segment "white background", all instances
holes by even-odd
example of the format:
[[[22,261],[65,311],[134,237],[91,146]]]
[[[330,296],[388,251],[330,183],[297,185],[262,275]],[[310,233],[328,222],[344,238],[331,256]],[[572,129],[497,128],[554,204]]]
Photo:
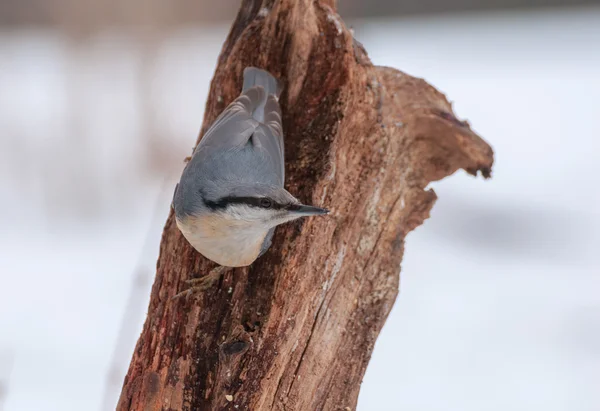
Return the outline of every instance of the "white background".
[[[584,9],[565,12],[454,16],[424,19],[354,22],[355,33],[376,64],[389,65],[426,79],[453,100],[459,118],[465,118],[495,148],[496,160],[492,181],[477,180],[462,172],[433,185],[439,197],[429,221],[408,236],[401,276],[401,294],[378,341],[362,387],[358,410],[463,411],[500,410],[591,411],[599,410],[600,328],[600,264],[598,260],[600,213],[597,177],[600,173],[600,9]],[[79,41],[52,31],[0,31],[0,383],[5,389],[4,410],[81,411],[81,404],[90,404],[91,410],[112,410],[145,314],[162,229],[175,182],[199,130],[210,78],[228,26],[215,26],[172,31],[148,43],[126,32],[108,32]]]

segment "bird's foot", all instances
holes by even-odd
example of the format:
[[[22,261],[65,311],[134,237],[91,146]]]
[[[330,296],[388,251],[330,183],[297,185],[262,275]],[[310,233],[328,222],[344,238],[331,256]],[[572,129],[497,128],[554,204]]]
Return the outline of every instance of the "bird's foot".
[[[193,278],[184,282],[190,285],[190,287],[174,296],[173,299],[177,299],[181,297],[185,296],[186,298],[195,293],[204,291],[211,287],[215,282],[219,280],[226,270],[226,267],[218,266],[210,271],[207,275],[199,278]]]

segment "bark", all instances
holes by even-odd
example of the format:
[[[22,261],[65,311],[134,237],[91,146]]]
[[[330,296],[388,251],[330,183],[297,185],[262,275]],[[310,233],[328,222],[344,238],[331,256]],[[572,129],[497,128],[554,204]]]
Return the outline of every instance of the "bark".
[[[118,410],[354,410],[361,382],[376,339],[397,297],[400,265],[406,234],[425,220],[437,196],[425,186],[460,169],[489,178],[493,157],[492,149],[463,122],[456,118],[445,96],[424,81],[391,68],[375,66],[336,13],[334,0],[244,0],[220,55],[206,107],[203,131],[240,91],[242,70],[249,64],[265,68],[284,81],[285,89],[281,97],[286,147],[286,188],[302,201],[331,208],[332,216],[312,218],[278,227],[271,250],[250,267],[232,270],[214,287],[192,299],[170,300],[186,287],[184,280],[207,273],[215,265],[194,251],[176,228],[172,211],[165,225],[147,319],[135,350],[118,405]]]

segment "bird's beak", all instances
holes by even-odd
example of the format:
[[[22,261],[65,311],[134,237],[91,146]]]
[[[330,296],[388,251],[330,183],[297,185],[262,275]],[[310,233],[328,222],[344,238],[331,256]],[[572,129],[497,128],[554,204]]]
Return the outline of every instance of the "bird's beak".
[[[295,204],[291,206],[290,205],[289,209],[291,213],[301,216],[305,216],[320,215],[329,214],[329,210],[313,206],[306,205],[300,204]]]

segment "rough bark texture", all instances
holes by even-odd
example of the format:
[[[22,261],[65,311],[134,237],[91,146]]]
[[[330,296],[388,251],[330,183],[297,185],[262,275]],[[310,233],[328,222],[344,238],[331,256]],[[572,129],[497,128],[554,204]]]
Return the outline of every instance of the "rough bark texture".
[[[279,227],[269,252],[250,267],[232,270],[214,287],[195,298],[171,301],[193,274],[204,275],[215,265],[194,251],[179,232],[170,213],[164,230],[147,319],[135,350],[118,406],[118,410],[355,410],[360,384],[376,339],[398,293],[400,263],[406,234],[425,220],[437,196],[424,187],[461,169],[489,176],[493,160],[492,149],[454,114],[445,96],[423,81],[391,68],[373,66],[361,44],[357,43],[336,13],[334,0],[244,0],[219,58],[206,107],[203,131],[240,91],[242,69],[250,64],[267,69],[284,81],[286,87],[281,99],[286,140],[286,188],[302,201],[331,208],[332,216],[312,218]]]

